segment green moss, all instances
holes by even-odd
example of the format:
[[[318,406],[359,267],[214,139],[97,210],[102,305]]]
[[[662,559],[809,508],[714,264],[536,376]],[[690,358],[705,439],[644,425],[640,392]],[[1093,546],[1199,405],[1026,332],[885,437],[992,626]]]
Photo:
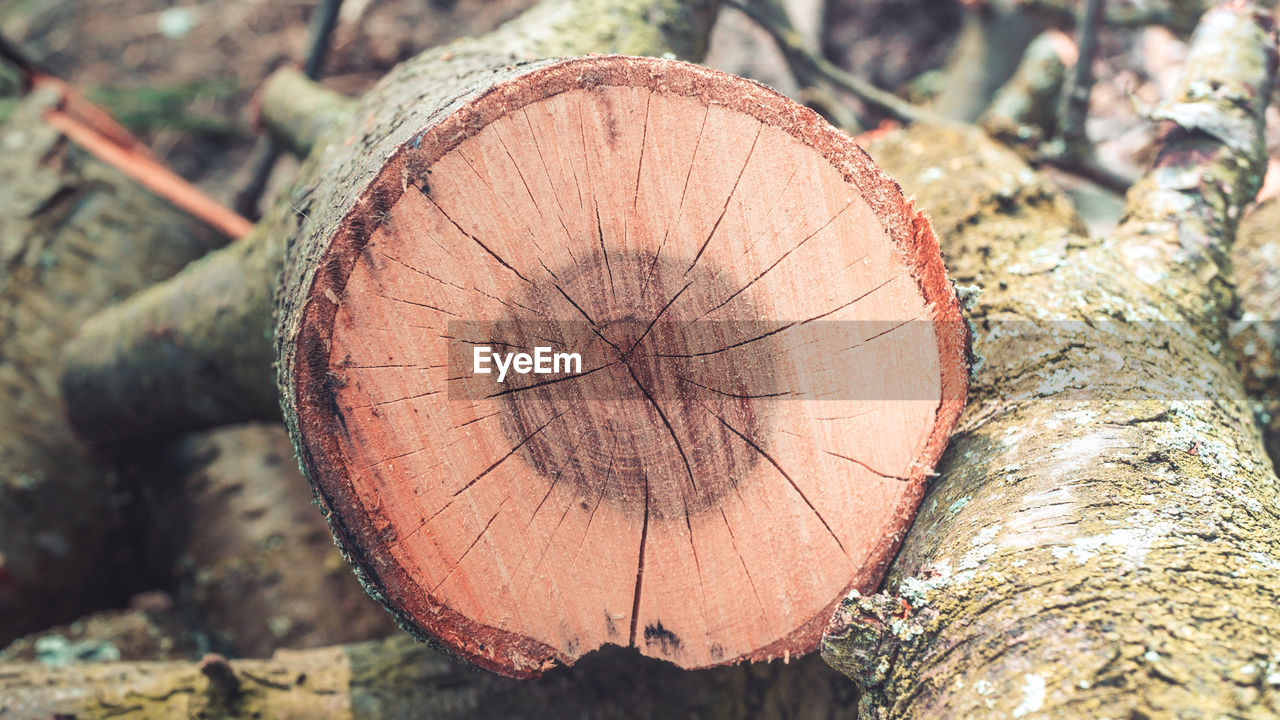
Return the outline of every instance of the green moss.
[[[250,136],[248,128],[236,117],[215,111],[199,109],[201,105],[211,106],[234,97],[243,91],[233,80],[220,79],[188,82],[175,85],[143,85],[128,87],[102,87],[89,90],[86,94],[90,100],[101,105],[131,132],[142,134],[162,130],[170,130],[215,136]]]

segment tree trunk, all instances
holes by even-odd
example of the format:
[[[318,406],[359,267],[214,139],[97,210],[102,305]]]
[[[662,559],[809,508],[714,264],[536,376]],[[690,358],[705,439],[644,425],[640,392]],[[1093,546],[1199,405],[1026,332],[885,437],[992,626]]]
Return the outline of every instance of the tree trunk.
[[[1280,676],[1280,514],[1276,510],[1277,481],[1263,450],[1225,340],[1225,317],[1232,300],[1224,263],[1239,212],[1257,191],[1265,161],[1261,117],[1275,77],[1275,47],[1270,17],[1246,3],[1231,2],[1207,15],[1196,35],[1180,95],[1163,113],[1170,122],[1156,167],[1130,194],[1126,221],[1109,240],[1089,239],[1065,202],[1011,153],[974,134],[918,128],[873,147],[871,153],[918,194],[945,238],[952,274],[983,289],[974,313],[976,351],[985,357],[960,426],[887,584],[896,592],[845,601],[824,642],[824,657],[860,684],[866,717],[1275,717]]]
[[[0,369],[0,647],[21,634],[126,600],[129,591],[125,556],[136,549],[119,541],[122,501],[130,492],[119,476],[96,465],[79,444],[66,421],[57,391],[59,348],[85,316],[167,276],[222,241],[216,233],[133,184],[120,173],[95,160],[44,121],[45,114],[60,106],[60,92],[46,85],[23,100],[9,122],[0,129],[4,160],[0,165]]]
[[[91,323],[73,348],[65,387],[79,427],[90,436],[146,422],[213,421],[225,402],[181,404],[216,393],[227,399],[268,396],[250,377],[260,371],[261,288],[232,293],[225,283],[247,277],[270,287],[265,269],[278,261],[269,240],[290,233],[276,310],[280,390],[296,446],[339,539],[366,583],[412,629],[486,668],[527,678],[608,643],[627,644],[690,668],[811,652],[838,598],[851,588],[873,589],[901,537],[963,400],[967,334],[929,229],[858,148],[807,111],[752,83],[667,61],[612,57],[510,67],[512,40],[555,24],[563,4],[553,2],[481,41],[432,53],[401,67],[360,103],[354,126],[316,143],[296,194],[247,241]],[[548,333],[555,351],[582,349],[582,381],[548,383],[450,382],[473,344],[524,342]],[[680,5],[684,38],[663,38],[660,47],[692,47],[707,19],[695,6]],[[209,369],[175,392],[158,384],[191,365]],[[159,419],[134,399],[157,395],[170,401]],[[157,325],[172,330],[162,343],[138,341]],[[214,331],[213,322],[241,324],[240,335]],[[736,597],[755,598],[744,622]],[[850,361],[868,369],[851,377],[840,370]],[[805,279],[835,261],[817,284]]]

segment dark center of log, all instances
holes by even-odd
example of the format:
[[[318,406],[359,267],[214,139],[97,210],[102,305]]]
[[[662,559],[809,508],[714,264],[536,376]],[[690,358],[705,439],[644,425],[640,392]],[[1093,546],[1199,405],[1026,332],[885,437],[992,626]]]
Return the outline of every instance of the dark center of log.
[[[502,337],[494,344],[514,348],[552,342],[557,350],[582,352],[584,373],[575,377],[522,381],[502,390],[505,431],[534,469],[556,482],[571,482],[580,489],[582,505],[603,501],[622,506],[640,516],[678,517],[712,508],[722,494],[745,478],[760,456],[746,443],[729,441],[735,431],[749,438],[762,438],[777,393],[771,391],[782,353],[771,336],[749,343],[728,363],[718,356],[729,343],[723,335],[743,335],[763,326],[758,309],[747,299],[734,303],[723,320],[705,320],[706,313],[737,289],[725,274],[686,255],[628,252],[594,256],[580,265],[549,269],[548,277],[533,284],[514,307],[542,310],[540,317],[521,311],[493,327]],[[554,323],[541,319],[561,312],[567,297],[582,311],[573,319]]]

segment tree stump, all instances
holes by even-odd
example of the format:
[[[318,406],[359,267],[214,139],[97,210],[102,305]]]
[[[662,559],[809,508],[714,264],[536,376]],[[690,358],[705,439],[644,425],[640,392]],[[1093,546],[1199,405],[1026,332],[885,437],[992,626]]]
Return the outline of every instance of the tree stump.
[[[526,678],[612,642],[690,669],[813,651],[835,605],[849,590],[874,590],[916,511],[928,477],[964,402],[968,334],[929,225],[859,147],[813,113],[752,82],[674,61],[612,56],[459,71],[455,87],[421,88],[403,75],[361,106],[361,122],[387,130],[348,137],[347,157],[316,190],[301,239],[290,251],[278,300],[280,386],[295,444],[340,542],[369,586],[412,630],[497,673]],[[485,344],[499,350],[578,352],[581,366],[552,374],[477,375],[473,358]],[[413,113],[405,119],[377,116],[378,109]]]

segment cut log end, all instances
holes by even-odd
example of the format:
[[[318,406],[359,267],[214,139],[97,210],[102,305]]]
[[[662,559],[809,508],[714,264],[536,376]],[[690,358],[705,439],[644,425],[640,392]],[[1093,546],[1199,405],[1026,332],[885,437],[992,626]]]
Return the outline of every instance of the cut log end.
[[[812,652],[837,601],[851,589],[874,590],[906,529],[965,398],[968,335],[929,225],[855,144],[808,111],[754,83],[683,63],[626,57],[594,57],[530,66],[439,115],[387,162],[318,254],[294,342],[282,346],[300,453],[341,540],[374,588],[405,623],[478,665],[523,678],[612,642],[692,668]],[[494,353],[534,352],[539,345],[564,356],[544,360],[551,373],[521,372],[516,358],[501,383]]]

